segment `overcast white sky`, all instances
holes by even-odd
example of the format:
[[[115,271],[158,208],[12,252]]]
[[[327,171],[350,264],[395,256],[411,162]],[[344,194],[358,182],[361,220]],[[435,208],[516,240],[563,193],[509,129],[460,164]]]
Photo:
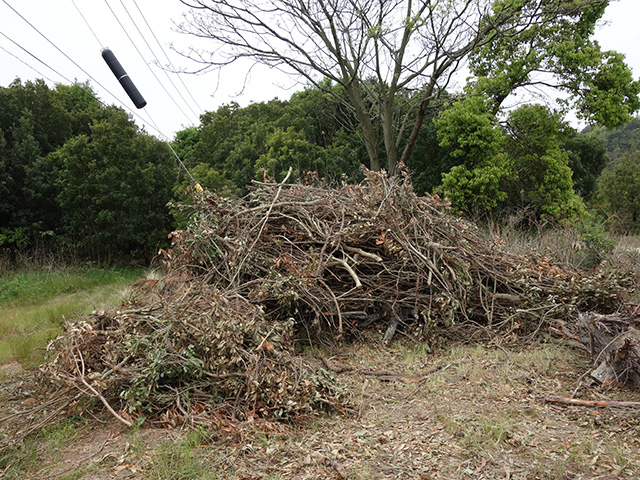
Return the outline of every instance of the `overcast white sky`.
[[[184,51],[195,42],[194,38],[176,33],[174,24],[181,21],[185,7],[177,0],[0,0],[0,86],[8,86],[17,76],[24,81],[47,77],[48,84],[89,80],[103,102],[122,106],[134,114],[134,120],[151,134],[172,138],[175,132],[187,126],[198,125],[198,115],[234,100],[244,106],[253,101],[265,101],[277,97],[288,100],[295,87],[293,80],[266,68],[251,73],[249,85],[239,97],[246,71],[243,67],[228,71],[219,77],[214,73],[199,75],[181,75],[182,83],[176,75],[168,74],[155,64],[154,54],[163,66],[167,64],[165,52],[175,67],[193,68],[191,64],[172,49],[171,44],[179,51]],[[625,54],[636,78],[640,77],[640,29],[636,26],[640,15],[640,0],[618,0],[611,3],[605,14],[606,23],[598,30],[597,37],[604,49],[616,50]],[[102,47],[110,47],[147,102],[147,106],[140,110],[135,108],[101,57]],[[44,35],[46,39],[27,23],[25,19]],[[161,50],[153,35],[158,39],[162,46]],[[15,13],[12,6],[24,19]],[[33,57],[46,63],[48,67]]]

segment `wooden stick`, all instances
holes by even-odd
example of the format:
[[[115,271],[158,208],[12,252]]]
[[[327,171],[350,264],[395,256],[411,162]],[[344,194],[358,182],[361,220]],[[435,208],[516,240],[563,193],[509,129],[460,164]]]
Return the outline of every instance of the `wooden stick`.
[[[326,264],[327,267],[337,265],[341,265],[349,274],[355,282],[355,288],[361,288],[362,284],[357,274],[345,260],[339,259],[332,256],[330,261]]]
[[[545,397],[545,402],[572,406],[595,407],[627,408],[640,408],[640,402],[608,400],[588,400],[576,399],[568,397],[567,397],[553,395]]]
[[[83,357],[81,352],[78,348],[78,352],[81,363],[82,368],[78,370],[79,378],[84,385],[89,389],[94,396],[100,400],[111,414],[117,419],[124,424],[129,427],[133,426],[133,423],[127,420],[121,416],[113,409],[105,398],[91,385],[87,382],[84,375],[85,367]]]
[[[344,245],[343,249],[352,253],[356,253],[363,257],[369,258],[379,263],[383,262],[383,259],[379,256],[370,252],[365,251],[359,248]]]

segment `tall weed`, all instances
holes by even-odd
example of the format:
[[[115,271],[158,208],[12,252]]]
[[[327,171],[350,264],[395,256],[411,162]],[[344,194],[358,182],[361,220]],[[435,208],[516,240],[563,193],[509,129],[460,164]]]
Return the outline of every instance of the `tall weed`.
[[[520,223],[509,222],[491,223],[487,225],[488,233],[494,241],[502,244],[511,252],[522,255],[533,254],[551,258],[555,262],[572,266],[583,269],[593,269],[612,254],[618,241],[613,235],[606,231],[603,225],[593,219],[586,219],[574,225],[554,225],[549,223],[530,225],[526,228]]]

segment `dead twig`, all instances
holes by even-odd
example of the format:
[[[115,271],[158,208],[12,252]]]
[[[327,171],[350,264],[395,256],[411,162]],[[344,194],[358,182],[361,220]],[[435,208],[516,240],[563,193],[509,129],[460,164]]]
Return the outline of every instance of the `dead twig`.
[[[102,396],[98,390],[88,383],[85,377],[85,365],[83,356],[81,351],[78,349],[78,357],[80,360],[80,366],[77,370],[78,375],[78,379],[85,385],[94,396],[99,399],[111,414],[119,421],[128,427],[133,426],[133,423],[128,420],[124,418],[116,412],[106,399]]]

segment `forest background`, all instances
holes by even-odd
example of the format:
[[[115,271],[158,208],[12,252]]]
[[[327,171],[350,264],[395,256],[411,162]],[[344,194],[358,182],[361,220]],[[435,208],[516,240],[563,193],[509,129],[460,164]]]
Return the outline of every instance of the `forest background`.
[[[64,255],[107,264],[120,261],[149,262],[172,229],[186,227],[187,218],[169,204],[189,202],[193,184],[167,144],[139,129],[121,108],[100,104],[87,84],[48,86],[42,81],[16,82],[0,89],[0,170],[0,245],[8,255],[29,251],[55,251]],[[635,147],[640,139],[640,119],[635,118],[616,130],[596,126],[577,132],[555,112],[542,105],[524,105],[510,112],[504,122],[485,122],[481,108],[470,116],[466,105],[446,96],[430,112],[406,167],[411,173],[415,190],[420,194],[436,194],[448,198],[454,211],[478,220],[515,223],[524,228],[572,224],[590,232],[594,228],[620,233],[640,232],[640,157]],[[360,181],[366,152],[354,116],[319,88],[310,87],[283,100],[255,103],[245,107],[232,103],[202,116],[200,126],[179,131],[170,146],[201,186],[222,196],[244,195],[252,180],[281,180],[290,166],[297,181],[329,185]],[[483,125],[485,138],[472,137],[478,144],[467,143],[457,130],[466,126],[471,123]],[[497,174],[481,162],[490,149],[508,159]],[[486,138],[494,140],[493,147],[487,147]]]
[[[42,80],[22,82],[18,79],[0,91],[0,245],[10,257],[17,252],[51,251],[108,265],[122,260],[148,263],[173,229],[187,227],[188,217],[170,206],[190,201],[194,182],[221,196],[246,195],[252,181],[281,181],[291,166],[294,181],[331,185],[362,180],[362,166],[395,174],[398,168],[408,168],[416,193],[437,195],[450,204],[452,212],[488,223],[505,222],[521,228],[572,225],[582,231],[636,233],[640,228],[640,202],[634,115],[640,107],[640,82],[633,79],[621,53],[602,50],[592,35],[609,2],[602,0],[582,0],[574,2],[476,2],[457,3],[450,9],[426,1],[418,12],[409,3],[406,18],[383,2],[379,11],[315,9],[283,3],[278,17],[305,32],[306,37],[284,36],[271,27],[272,11],[258,10],[248,16],[241,4],[184,2],[194,13],[182,28],[185,33],[209,39],[215,52],[226,51],[221,60],[206,56],[207,52],[193,51],[191,55],[205,69],[220,68],[241,58],[290,67],[309,85],[286,100],[277,99],[241,107],[233,102],[200,116],[200,125],[180,130],[168,144],[139,129],[122,109],[101,102],[88,82],[50,87]],[[469,73],[464,90],[453,95],[445,87],[464,62]],[[518,102],[521,92],[543,88],[548,102]],[[570,111],[591,126],[579,133],[565,120]]]

